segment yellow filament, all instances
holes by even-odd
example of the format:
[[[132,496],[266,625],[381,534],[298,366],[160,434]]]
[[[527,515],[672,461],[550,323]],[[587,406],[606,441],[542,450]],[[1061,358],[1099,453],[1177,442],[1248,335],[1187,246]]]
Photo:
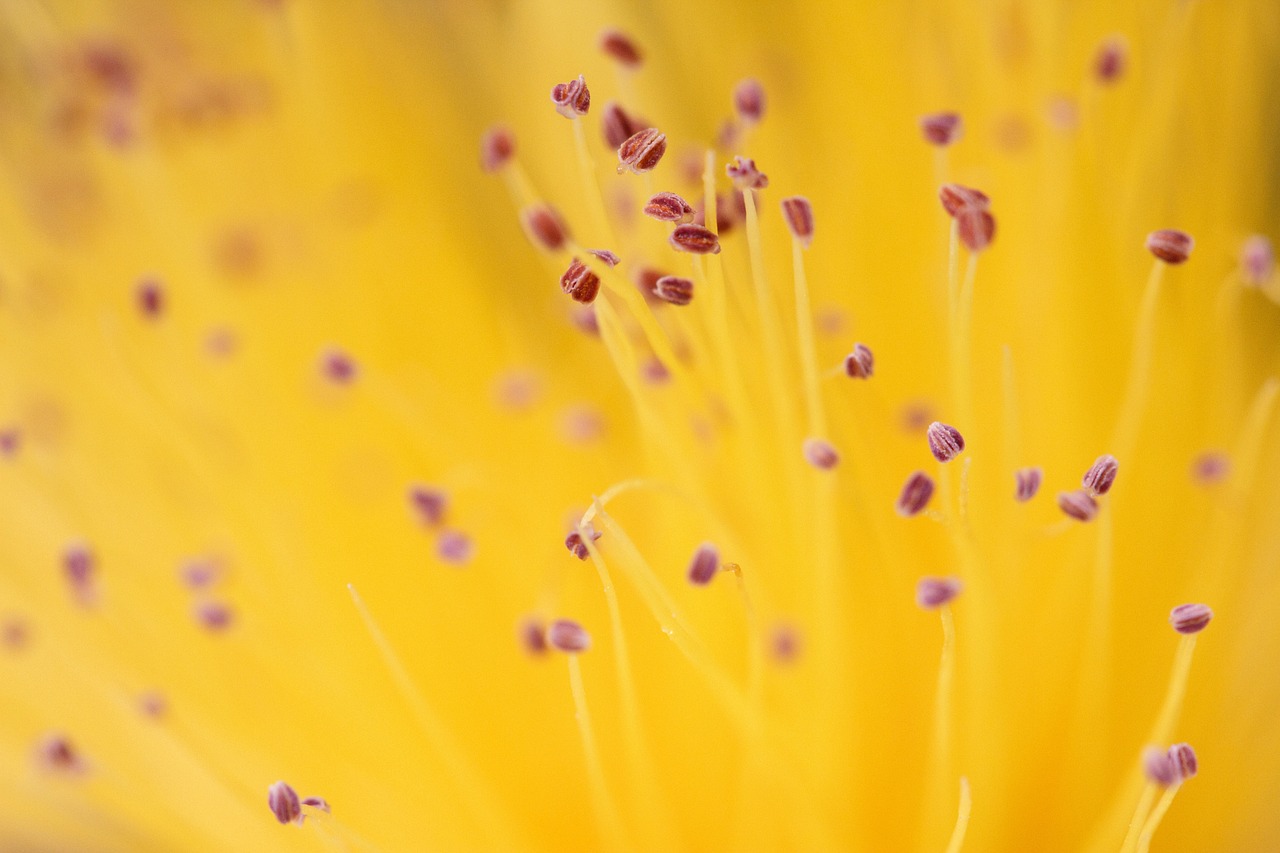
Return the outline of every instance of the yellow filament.
[[[616,239],[605,208],[593,159],[588,146],[582,121],[575,117],[571,122],[574,134],[576,151],[582,176],[584,193],[600,238],[606,240],[611,247]]]
[[[1170,786],[1165,791],[1144,825],[1137,846],[1138,853],[1148,853],[1152,838],[1160,823],[1170,807],[1175,796],[1181,783]]]
[[[1144,788],[1130,822],[1128,831],[1120,849],[1122,853],[1131,853],[1137,843],[1140,834],[1160,786],[1152,782],[1148,782]]]
[[[953,403],[956,408],[956,417],[962,432],[974,429],[972,374],[972,352],[971,337],[973,292],[978,257],[978,253],[970,253],[966,267],[964,278],[955,297],[951,338],[952,346],[951,358],[953,393]]]
[[[1166,264],[1156,259],[1149,275],[1139,308],[1131,354],[1130,369],[1121,409],[1111,441],[1112,453],[1122,461],[1131,459],[1136,442],[1149,387],[1154,345],[1156,312],[1159,290]]]
[[[819,386],[819,376],[813,330],[813,321],[803,256],[804,248],[800,240],[793,237],[792,244],[797,330],[809,423],[809,433],[815,436],[826,437],[826,426]]]
[[[619,850],[626,849],[626,836],[619,813],[608,790],[602,764],[591,723],[584,685],[582,679],[578,655],[572,653],[567,655],[570,684],[575,706],[575,716],[580,732],[587,768],[591,799],[604,843],[610,849]]]
[[[348,583],[347,588],[354,604],[384,664],[431,746],[443,760],[458,784],[477,827],[496,849],[514,849],[523,847],[515,835],[506,811],[483,783],[482,778],[471,765],[462,749],[416,687],[396,652],[353,585]]]
[[[959,803],[956,822],[948,845],[945,853],[958,853],[962,849],[971,813],[972,803],[969,783],[966,777],[961,777]]]
[[[934,737],[940,771],[945,774],[950,773],[951,757],[951,737],[952,691],[956,658],[954,617],[949,603],[942,605],[939,610],[943,631],[943,644],[940,662],[935,703],[935,718]]]

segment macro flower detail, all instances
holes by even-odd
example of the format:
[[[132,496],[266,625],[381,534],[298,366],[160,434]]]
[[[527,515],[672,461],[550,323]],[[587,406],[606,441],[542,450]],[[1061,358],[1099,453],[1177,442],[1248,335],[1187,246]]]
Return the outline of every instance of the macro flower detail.
[[[0,595],[2,850],[964,851],[1269,850],[1280,847],[1269,769],[1279,761],[1275,558],[1280,546],[1280,281],[1274,255],[1280,164],[1280,10],[1272,0],[877,4],[766,9],[758,4],[451,2],[15,0],[0,17],[1,61],[0,480],[6,569]]]

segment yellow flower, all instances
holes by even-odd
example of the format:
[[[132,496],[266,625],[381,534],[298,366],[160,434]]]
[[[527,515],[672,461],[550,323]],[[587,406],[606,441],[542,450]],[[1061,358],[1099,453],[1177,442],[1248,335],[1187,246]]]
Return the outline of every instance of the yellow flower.
[[[1266,850],[1279,844],[1275,557],[1280,547],[1276,279],[1268,252],[1277,233],[1280,15],[1273,1],[839,3],[796,10],[763,4],[15,1],[0,9],[0,428],[4,543],[0,848],[30,850],[587,849],[1134,850]],[[511,130],[516,154],[477,165],[474,142],[498,123]],[[645,130],[617,156],[602,134]]]

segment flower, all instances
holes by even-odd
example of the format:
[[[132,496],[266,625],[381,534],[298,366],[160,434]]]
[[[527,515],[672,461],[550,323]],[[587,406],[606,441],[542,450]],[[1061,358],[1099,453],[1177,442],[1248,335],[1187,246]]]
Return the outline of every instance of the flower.
[[[1161,1],[1122,11],[1052,3],[983,7],[937,0],[926,18],[884,3],[763,13],[745,4],[344,4],[282,0],[219,4],[118,0],[91,11],[76,3],[18,4],[5,15],[3,229],[0,245],[0,462],[5,528],[2,778],[8,800],[0,847],[51,849],[363,849],[1119,849],[1270,849],[1280,836],[1269,793],[1280,677],[1273,672],[1277,488],[1274,270],[1277,13],[1269,0],[1216,5]],[[1080,524],[1054,505],[1105,455],[1122,471]],[[600,125],[612,101],[639,137],[623,174]],[[664,191],[695,207],[693,222],[652,220],[643,206]],[[599,281],[589,305],[559,286],[575,258]],[[897,503],[913,471],[929,479],[931,499],[900,515]],[[925,577],[964,591],[923,610],[912,600]],[[964,437],[944,466],[929,452],[932,423]],[[932,145],[921,119],[958,115],[945,145]],[[665,276],[691,283],[690,299],[654,300]],[[844,361],[856,341],[876,357],[852,379]],[[581,79],[563,119],[546,93]]]

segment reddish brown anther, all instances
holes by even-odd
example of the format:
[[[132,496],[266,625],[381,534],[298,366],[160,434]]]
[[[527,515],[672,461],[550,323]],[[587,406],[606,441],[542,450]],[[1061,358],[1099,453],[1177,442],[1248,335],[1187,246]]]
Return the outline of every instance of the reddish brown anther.
[[[1187,260],[1194,246],[1194,239],[1185,232],[1174,229],[1163,229],[1150,233],[1146,240],[1146,247],[1158,259],[1172,265],[1181,264]]]
[[[990,206],[990,198],[984,193],[975,189],[956,184],[945,184],[939,188],[939,198],[948,215],[954,217],[962,210],[969,208],[980,210],[987,210]]]
[[[548,648],[546,640],[546,628],[540,619],[533,617],[527,617],[519,624],[517,634],[521,645],[529,655],[538,656],[545,654]]]
[[[461,567],[470,561],[474,552],[474,544],[469,536],[461,531],[453,529],[446,529],[441,531],[437,539],[436,548],[438,557],[443,561],[455,566]]]
[[[1240,257],[1241,272],[1245,283],[1254,286],[1263,286],[1273,277],[1275,266],[1275,256],[1271,242],[1263,235],[1251,235],[1243,244]]]
[[[1179,782],[1184,782],[1196,776],[1198,772],[1198,762],[1195,750],[1186,742],[1172,745],[1169,749],[1168,756],[1171,762],[1177,771]]]
[[[610,250],[604,249],[588,249],[586,253],[596,258],[610,268],[617,266],[621,261],[618,255]]]
[[[218,580],[221,574],[221,569],[216,559],[206,558],[191,558],[180,567],[179,574],[183,584],[189,589],[194,591],[211,588]]]
[[[626,112],[617,102],[609,101],[603,107],[601,117],[601,126],[604,139],[610,148],[617,149],[630,137],[648,126],[644,121]]]
[[[1169,752],[1155,747],[1149,747],[1144,750],[1143,757],[1143,767],[1145,775],[1149,781],[1162,787],[1168,787],[1179,781],[1179,770]]]
[[[590,106],[590,93],[583,76],[579,75],[578,79],[563,83],[556,84],[551,91],[551,99],[555,106],[558,113],[567,118],[573,119],[587,114]]]
[[[781,205],[784,219],[793,238],[800,241],[806,249],[811,245],[814,232],[814,221],[811,203],[804,197],[796,196],[783,199]]]
[[[916,593],[916,601],[919,606],[925,609],[936,609],[947,604],[955,598],[962,590],[962,585],[958,579],[951,577],[924,577],[918,583]]]
[[[79,773],[85,770],[85,763],[77,750],[67,737],[59,733],[46,735],[36,746],[36,760],[44,769],[57,772],[72,774]]]
[[[565,546],[572,554],[580,560],[586,560],[589,556],[589,549],[584,539],[579,531],[575,530],[568,535],[565,540]],[[590,541],[594,542],[600,539],[602,535],[601,531],[589,530]]]
[[[1085,474],[1082,480],[1083,487],[1091,494],[1096,497],[1106,494],[1112,487],[1118,471],[1118,462],[1114,456],[1106,454],[1099,457]]]
[[[726,173],[733,181],[735,188],[741,191],[746,190],[760,190],[768,187],[768,177],[757,169],[754,159],[736,156],[726,167]]]
[[[348,384],[356,379],[357,373],[357,365],[350,355],[344,351],[335,347],[330,347],[321,354],[320,363],[321,374],[333,384]]]
[[[568,231],[562,219],[555,210],[545,204],[535,204],[528,207],[522,212],[521,219],[527,234],[534,244],[549,251],[556,251],[564,246],[568,238]]]
[[[853,349],[846,357],[844,363],[845,372],[849,377],[859,379],[869,379],[874,373],[874,357],[872,351],[862,343],[855,343]]]
[[[950,425],[935,421],[929,425],[926,434],[930,449],[935,458],[940,462],[946,463],[952,460],[964,450],[965,442],[960,432]]]
[[[482,168],[485,172],[494,173],[502,169],[511,159],[514,155],[516,150],[516,141],[513,132],[505,126],[496,126],[487,130],[481,137],[480,152],[480,160]]]
[[[627,35],[618,30],[610,28],[602,31],[599,37],[599,46],[604,53],[629,69],[637,69],[642,63],[642,56],[635,42]]]
[[[410,487],[407,494],[409,505],[414,514],[425,524],[433,527],[437,526],[442,522],[448,503],[447,494],[442,490],[435,487],[415,484]]]
[[[1088,522],[1094,519],[1098,512],[1098,505],[1093,496],[1083,489],[1059,493],[1057,499],[1058,506],[1068,516],[1078,521]]]
[[[995,217],[987,210],[983,210],[972,207],[967,207],[959,210],[955,216],[958,237],[961,243],[971,252],[980,252],[986,249],[994,239],[996,228]]]
[[[1176,632],[1185,635],[1195,634],[1205,629],[1213,617],[1213,612],[1208,606],[1198,603],[1190,603],[1177,606],[1170,612],[1170,623]]]
[[[234,619],[234,614],[230,606],[219,601],[207,600],[196,603],[192,611],[195,620],[200,626],[211,632],[219,633],[229,629]]]
[[[943,112],[922,116],[919,123],[922,134],[925,140],[932,145],[943,147],[948,146],[959,140],[963,131],[963,125],[960,114],[953,112]]]
[[[934,481],[925,473],[918,471],[911,474],[905,483],[895,505],[896,512],[903,517],[912,517],[923,511],[929,502],[934,492],[935,486]]]
[[[268,806],[280,824],[293,823],[301,826],[302,820],[301,801],[296,791],[289,785],[283,781],[278,781],[269,787],[268,794]]]
[[[1119,80],[1127,67],[1127,44],[1122,36],[1114,35],[1105,39],[1100,45],[1095,55],[1094,62],[1094,73],[1097,80],[1104,85],[1112,84]]]
[[[72,587],[78,594],[84,592],[92,585],[95,566],[95,561],[92,553],[85,545],[75,544],[68,547],[63,554],[63,567],[66,578]]]
[[[644,208],[644,214],[661,221],[683,224],[692,222],[694,215],[694,209],[689,203],[676,193],[668,192],[661,192],[654,195],[646,204]]]
[[[619,164],[617,168],[618,173],[629,170],[637,175],[651,171],[663,157],[667,148],[666,136],[656,128],[649,127],[638,131],[624,141],[618,148]]]
[[[718,551],[712,543],[703,543],[694,553],[688,566],[687,575],[689,582],[695,585],[702,586],[708,584],[719,570],[720,564]]]
[[[327,814],[331,814],[331,808],[326,799],[322,797],[310,796],[301,800],[302,805],[314,808]]]
[[[670,236],[669,241],[676,250],[696,254],[718,254],[721,249],[716,234],[703,226],[695,224],[684,224],[676,227]]]
[[[735,88],[733,96],[735,112],[741,121],[748,126],[756,124],[762,119],[765,109],[765,93],[762,85],[757,79],[749,78],[739,82]]]
[[[834,446],[824,439],[811,437],[805,440],[803,446],[804,457],[810,465],[819,470],[828,471],[833,469],[839,464],[839,455]]]
[[[140,313],[149,319],[154,319],[160,316],[165,306],[165,295],[159,280],[152,278],[145,278],[138,282],[136,293],[136,299]]]
[[[675,276],[663,276],[656,281],[653,292],[661,300],[670,304],[683,306],[689,304],[693,297],[694,283],[691,279]]]
[[[552,648],[565,653],[579,653],[588,650],[591,644],[590,637],[581,624],[575,621],[566,619],[560,619],[555,621],[548,627],[546,636],[547,644]]]
[[[575,257],[566,271],[560,278],[561,289],[574,300],[580,303],[588,304],[594,301],[598,294],[600,283],[599,276],[595,273],[581,261]]]
[[[1018,502],[1025,502],[1031,500],[1037,494],[1043,480],[1043,473],[1041,467],[1024,467],[1015,471],[1016,490],[1015,497]]]

